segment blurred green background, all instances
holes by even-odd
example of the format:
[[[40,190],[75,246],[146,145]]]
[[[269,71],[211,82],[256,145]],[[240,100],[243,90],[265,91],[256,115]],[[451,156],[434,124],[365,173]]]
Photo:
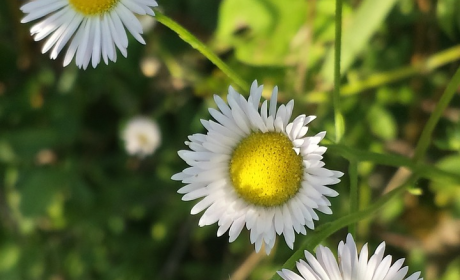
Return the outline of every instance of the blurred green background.
[[[86,279],[269,279],[292,254],[281,238],[271,256],[255,255],[246,230],[233,244],[228,244],[228,236],[216,237],[217,225],[201,228],[197,226],[199,216],[190,216],[189,211],[196,202],[182,202],[177,190],[182,185],[169,179],[186,166],[177,155],[177,150],[184,149],[187,135],[204,131],[199,120],[210,118],[206,108],[213,106],[212,94],[224,95],[231,81],[211,63],[167,28],[144,18],[146,46],[140,45],[130,37],[127,60],[120,55],[117,62],[82,71],[73,64],[62,68],[62,53],[55,62],[40,52],[43,42],[34,42],[29,34],[30,25],[21,24],[20,0],[0,1],[0,280],[47,279],[53,280]],[[342,107],[346,129],[342,144],[364,151],[410,156],[425,124],[446,85],[460,64],[460,6],[457,0],[351,0],[344,3]],[[330,93],[332,88],[335,0],[169,0],[160,2],[161,9],[202,40],[249,83],[256,79],[265,86],[267,97],[274,84],[280,87],[280,102],[296,99],[295,114],[318,115],[311,128],[315,132],[326,130],[328,134],[325,144],[335,137]],[[357,240],[369,242],[372,249],[384,240],[393,259],[405,257],[411,272],[422,270],[425,279],[460,280],[460,181],[432,176],[416,182],[419,195],[407,195],[393,201],[374,218],[359,222]],[[460,98],[458,92],[437,127],[424,162],[458,175],[460,171]],[[146,115],[157,121],[162,129],[162,145],[153,155],[140,159],[126,155],[120,133],[126,120],[138,115]],[[407,177],[407,170],[363,161],[359,165],[360,203],[363,208]],[[348,213],[348,175],[336,187],[341,196],[331,199],[334,215],[320,215],[319,225]],[[348,162],[331,149],[324,158],[328,168],[348,172]],[[334,250],[347,231],[343,229],[324,242]],[[295,249],[309,235],[296,237]]]

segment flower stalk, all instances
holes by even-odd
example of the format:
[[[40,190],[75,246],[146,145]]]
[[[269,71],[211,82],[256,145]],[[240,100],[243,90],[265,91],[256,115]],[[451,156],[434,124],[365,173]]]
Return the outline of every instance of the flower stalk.
[[[334,111],[335,135],[335,142],[339,143],[344,132],[344,122],[340,107],[340,97],[341,61],[341,48],[342,26],[342,0],[336,0],[335,30],[335,35],[334,58],[334,88],[332,96],[332,99]]]
[[[209,48],[205,44],[199,40],[192,34],[172,19],[165,15],[157,9],[155,11],[156,16],[155,17],[158,21],[170,29],[178,35],[185,42],[198,51],[213,63],[217,67],[244,92],[249,92],[250,87],[249,84],[234,71],[224,62]]]

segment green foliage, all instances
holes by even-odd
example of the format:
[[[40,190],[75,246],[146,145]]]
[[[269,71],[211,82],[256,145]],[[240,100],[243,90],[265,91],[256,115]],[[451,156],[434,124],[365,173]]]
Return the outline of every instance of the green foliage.
[[[455,72],[460,60],[458,3],[454,0],[438,0],[436,6],[427,1],[345,1],[343,8],[342,75],[338,102],[332,102],[335,0],[288,1],[260,0],[187,1],[173,0],[162,3],[157,25],[145,31],[146,47],[129,37],[128,58],[119,57],[117,62],[82,71],[72,65],[62,68],[62,53],[55,62],[39,52],[44,42],[34,42],[29,35],[30,24],[20,24],[20,1],[0,1],[0,280],[63,279],[227,279],[240,267],[249,279],[269,279],[281,267],[292,268],[305,249],[312,250],[323,241],[336,247],[335,240],[344,239],[346,226],[357,233],[357,240],[369,242],[372,247],[384,240],[395,258],[404,257],[418,269],[434,267],[432,279],[459,280],[458,258],[451,257],[460,247],[458,237],[446,245],[442,232],[446,224],[457,231],[460,212],[460,130],[458,85],[460,80]],[[176,192],[182,185],[169,179],[186,166],[177,155],[189,135],[205,131],[199,119],[209,119],[208,107],[213,106],[212,93],[224,96],[230,83],[246,96],[248,85],[254,79],[265,85],[265,91],[278,84],[280,104],[294,98],[296,104],[294,114],[317,115],[307,135],[326,130],[326,167],[347,173],[337,188],[340,197],[331,199],[333,215],[320,215],[316,230],[296,237],[295,251],[290,250],[280,238],[271,257],[254,257],[247,230],[233,243],[229,244],[226,235],[216,238],[216,226],[197,227],[199,217],[189,215],[193,202],[183,202]],[[162,132],[161,146],[154,154],[143,158],[129,156],[120,137],[122,129],[130,117],[144,115],[157,120]],[[337,126],[341,137],[340,143],[332,141]],[[156,71],[146,72],[146,66],[156,66]]]
[[[300,30],[305,20],[308,7],[306,2],[301,0],[293,0],[287,5],[281,1],[271,0],[224,0],[221,5],[219,19],[216,34],[216,38],[220,48],[235,48],[235,54],[237,58],[243,62],[254,65],[275,66],[289,65],[296,61],[299,57],[291,44],[292,40]]]
[[[440,207],[445,208],[452,208],[453,213],[456,217],[460,217],[460,183],[445,183],[433,181],[431,187],[435,194],[435,198],[434,202]],[[454,173],[458,173],[459,168],[460,164],[460,155],[452,155],[443,158],[438,161],[436,165],[442,170]]]
[[[350,24],[345,25],[342,46],[342,60],[341,67],[342,73],[346,72],[356,59],[360,52],[364,50],[371,40],[371,36],[376,35],[376,32],[393,7],[398,2],[394,0],[378,1],[368,0],[364,0],[353,15]],[[322,69],[322,74],[328,83],[332,83],[333,79],[332,75],[334,66],[333,59],[334,56],[332,51],[330,51],[327,56],[325,63]]]
[[[397,131],[396,128],[396,122],[390,113],[383,107],[379,105],[375,105],[369,108],[368,115],[368,121],[371,132],[376,136],[384,140],[393,140],[396,136]]]
[[[458,258],[457,258],[450,263],[447,269],[447,270],[441,279],[444,280],[453,280],[458,279],[458,277],[460,274],[460,259]]]
[[[460,30],[460,19],[458,18],[458,14],[460,11],[460,6],[456,0],[439,0],[437,3],[436,13],[437,19],[442,30],[452,39],[458,38]]]

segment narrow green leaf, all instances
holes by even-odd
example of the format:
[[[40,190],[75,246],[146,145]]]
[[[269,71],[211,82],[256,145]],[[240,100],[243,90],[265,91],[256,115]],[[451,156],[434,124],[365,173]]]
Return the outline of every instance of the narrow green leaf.
[[[392,154],[381,154],[362,150],[350,147],[340,144],[327,144],[328,150],[341,156],[349,160],[355,160],[363,162],[373,162],[379,164],[397,167],[403,166],[408,168],[421,177],[426,179],[435,180],[439,182],[452,183],[460,183],[460,174],[445,171],[433,166],[421,163],[416,164],[409,158]]]
[[[452,99],[458,88],[460,84],[460,66],[448,84],[441,98],[437,104],[435,108],[423,130],[416,147],[413,159],[415,163],[416,162],[420,161],[423,157],[427,149],[431,142],[432,133],[442,114]]]
[[[359,211],[359,199],[358,178],[358,162],[355,160],[350,160],[349,165],[349,174],[348,174],[350,178],[350,215]],[[357,224],[353,223],[349,225],[349,232],[354,236],[356,236],[356,232]]]
[[[179,37],[191,46],[202,54],[221,70],[224,74],[228,76],[238,87],[246,92],[249,92],[250,87],[248,83],[243,79],[225,63],[213,52],[203,43],[199,40],[187,30],[170,18],[163,14],[157,8],[155,11],[156,15],[155,18],[161,23],[179,35]]]
[[[334,61],[334,90],[332,96],[334,111],[335,133],[335,139],[336,143],[339,143],[345,131],[345,122],[343,116],[341,112],[340,93],[341,62],[342,44],[342,0],[336,0],[335,31]]]
[[[352,21],[344,30],[342,45],[342,52],[341,71],[343,75],[355,60],[359,54],[368,44],[371,38],[376,32],[392,8],[396,4],[397,0],[386,0],[384,1],[364,0],[353,17]],[[322,70],[322,76],[324,77],[325,81],[332,84],[333,80],[334,55],[332,49],[328,55],[324,66]]]

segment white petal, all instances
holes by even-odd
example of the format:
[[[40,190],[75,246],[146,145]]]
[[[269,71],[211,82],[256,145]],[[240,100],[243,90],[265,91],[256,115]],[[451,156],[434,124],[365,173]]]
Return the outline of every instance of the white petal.
[[[228,90],[227,103],[217,95],[213,96],[218,109],[210,108],[209,113],[215,120],[201,120],[202,124],[207,131],[206,135],[199,133],[191,135],[185,143],[190,149],[177,154],[190,166],[171,178],[187,185],[177,191],[183,195],[183,200],[201,199],[192,209],[191,213],[196,214],[204,210],[199,222],[200,226],[209,225],[217,222],[219,227],[217,233],[218,237],[229,231],[229,241],[232,242],[238,237],[245,226],[249,231],[250,241],[255,247],[258,252],[264,244],[267,255],[275,245],[276,235],[283,235],[287,245],[292,249],[296,238],[296,233],[307,234],[306,228],[314,229],[314,221],[320,219],[315,210],[331,214],[331,204],[327,197],[339,194],[325,185],[338,183],[340,173],[326,169],[322,160],[322,155],[326,150],[318,144],[326,134],[320,133],[312,137],[304,137],[308,130],[306,126],[314,117],[301,115],[289,123],[293,109],[293,101],[277,107],[277,86],[273,89],[271,98],[262,102],[260,112],[258,108],[262,94],[263,87],[254,82],[251,86],[249,98],[245,98],[230,86]],[[254,132],[279,132],[290,140],[297,154],[301,156],[304,169],[299,191],[288,200],[276,206],[265,206],[255,205],[239,196],[231,182],[229,167],[234,150],[241,141]],[[338,265],[333,266],[332,259],[326,259],[324,265],[336,270],[332,272],[332,278],[337,278]],[[310,271],[316,279],[328,275]],[[135,2],[143,9],[141,2]],[[320,268],[313,265],[315,271]],[[214,182],[222,182],[215,186]]]

